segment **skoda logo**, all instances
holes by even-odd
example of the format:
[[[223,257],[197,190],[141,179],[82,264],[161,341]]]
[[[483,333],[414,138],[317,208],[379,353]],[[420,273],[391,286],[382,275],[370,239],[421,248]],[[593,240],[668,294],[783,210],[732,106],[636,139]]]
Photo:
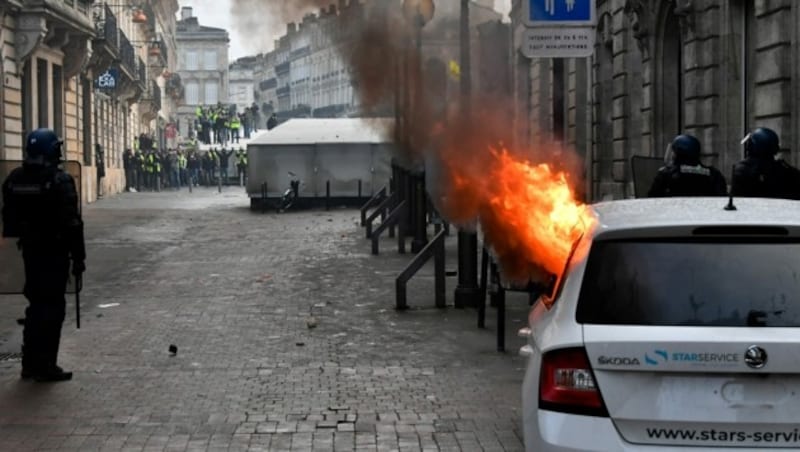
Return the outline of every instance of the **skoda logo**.
[[[746,350],[744,360],[746,364],[750,367],[754,369],[761,369],[766,365],[768,357],[766,351],[762,348],[758,346],[752,345]]]

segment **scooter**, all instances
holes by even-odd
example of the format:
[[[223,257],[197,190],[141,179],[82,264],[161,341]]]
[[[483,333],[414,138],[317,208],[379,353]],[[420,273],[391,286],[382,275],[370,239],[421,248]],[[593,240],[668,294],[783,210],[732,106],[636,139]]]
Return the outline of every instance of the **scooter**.
[[[298,178],[296,174],[292,172],[288,172],[290,179],[290,187],[286,189],[281,199],[280,208],[281,211],[285,211],[292,207],[295,203],[299,197],[299,190],[301,182]]]

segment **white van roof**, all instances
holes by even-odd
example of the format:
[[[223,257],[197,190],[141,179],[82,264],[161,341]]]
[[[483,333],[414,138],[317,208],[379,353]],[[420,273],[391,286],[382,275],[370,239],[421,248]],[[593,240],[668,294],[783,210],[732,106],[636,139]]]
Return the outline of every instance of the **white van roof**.
[[[800,201],[757,198],[734,198],[733,203],[737,210],[724,210],[730,201],[728,197],[703,198],[698,197],[650,198],[604,202],[592,206],[599,220],[598,234],[607,231],[692,226],[773,226],[800,227]]]
[[[336,118],[334,119],[291,119],[270,131],[259,134],[249,145],[302,145],[325,144],[375,144],[392,142],[390,137],[393,123],[393,119],[383,118]]]

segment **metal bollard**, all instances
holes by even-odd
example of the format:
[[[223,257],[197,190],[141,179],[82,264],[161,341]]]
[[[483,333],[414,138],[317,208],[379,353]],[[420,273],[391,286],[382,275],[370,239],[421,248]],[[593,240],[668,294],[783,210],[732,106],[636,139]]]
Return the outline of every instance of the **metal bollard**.
[[[497,352],[505,352],[505,339],[506,307],[506,290],[498,283],[497,304]]]
[[[362,198],[362,181],[360,178],[358,181],[358,198]]]
[[[331,194],[330,185],[330,180],[326,181],[326,211],[330,210],[330,198]]]
[[[222,193],[222,182],[221,171],[219,175],[218,173],[217,181],[218,179],[218,192],[221,193]]]
[[[263,184],[262,182],[261,190],[262,194],[261,203],[261,209],[262,213],[266,213],[267,201],[267,193],[268,186],[266,180]]]

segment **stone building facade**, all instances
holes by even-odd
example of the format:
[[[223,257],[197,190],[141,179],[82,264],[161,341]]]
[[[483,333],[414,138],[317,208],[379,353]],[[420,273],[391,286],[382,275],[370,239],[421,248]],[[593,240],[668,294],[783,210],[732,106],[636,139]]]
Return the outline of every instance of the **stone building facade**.
[[[256,61],[256,57],[241,57],[229,66],[229,102],[237,106],[237,111],[241,113],[255,102],[255,81],[254,74]]]
[[[150,4],[146,3],[144,11],[151,24],[144,29],[148,31],[146,37],[147,59],[149,80],[139,105],[143,119],[148,122],[148,131],[156,138],[155,142],[162,148],[174,148],[178,145],[177,126],[177,109],[183,98],[183,86],[177,70],[177,46],[176,37],[178,0],[156,0]]]
[[[66,159],[82,164],[80,186],[82,202],[92,202],[101,194],[119,193],[125,186],[122,154],[125,148],[133,146],[135,137],[151,125],[141,101],[146,92],[149,78],[148,49],[150,44],[157,45],[156,15],[150,7],[156,4],[163,18],[177,13],[177,2],[150,0],[143,2],[120,1],[114,4],[84,0],[45,1],[41,0],[0,0],[0,60],[3,66],[2,87],[0,91],[0,159],[17,160],[23,158],[23,144],[25,135],[36,128],[50,127],[64,138]],[[98,155],[104,155],[103,179],[99,179]]]
[[[182,7],[181,12],[181,19],[177,24],[176,38],[178,53],[178,72],[184,88],[184,102],[178,107],[179,131],[183,138],[189,137],[196,117],[195,112],[197,106],[206,106],[229,103],[229,35],[226,30],[201,25],[190,7]]]
[[[265,118],[274,111],[280,120],[296,117],[340,117],[363,115],[355,86],[354,75],[342,55],[352,44],[363,24],[373,14],[382,14],[380,2],[365,2],[340,0],[314,14],[306,15],[301,22],[287,24],[286,33],[275,41],[275,50],[256,56],[256,97]],[[458,62],[460,57],[460,1],[437,1],[434,17],[422,30],[422,52],[426,71],[434,71],[433,77],[444,80],[447,99],[458,99],[459,82],[448,75],[450,62]],[[493,8],[494,0],[471,0],[470,14],[473,60],[473,81],[482,87],[498,78],[497,74],[479,69],[480,44],[483,37],[495,43],[496,26],[500,26],[501,15]],[[507,45],[497,50],[504,56]],[[389,115],[393,112],[377,112]],[[398,9],[402,4],[394,3]],[[495,24],[481,28],[485,24]]]
[[[254,66],[254,99],[260,110],[261,115],[258,115],[260,122],[257,126],[261,129],[266,128],[266,123],[271,114],[275,112],[278,105],[277,89],[278,85],[277,77],[275,67],[275,63],[277,55],[274,51],[257,55]]]
[[[587,198],[594,200],[633,197],[632,156],[663,157],[669,142],[678,133],[692,133],[702,141],[705,162],[720,167],[726,175],[743,154],[741,139],[750,130],[758,126],[772,127],[781,134],[784,158],[797,165],[800,146],[800,72],[800,28],[800,4],[787,0],[597,0],[597,43],[593,57],[586,59],[526,59],[518,51],[523,26],[521,22],[522,1],[515,0],[512,12],[515,48],[514,69],[516,144],[535,147],[538,142],[557,140],[584,156]]]

